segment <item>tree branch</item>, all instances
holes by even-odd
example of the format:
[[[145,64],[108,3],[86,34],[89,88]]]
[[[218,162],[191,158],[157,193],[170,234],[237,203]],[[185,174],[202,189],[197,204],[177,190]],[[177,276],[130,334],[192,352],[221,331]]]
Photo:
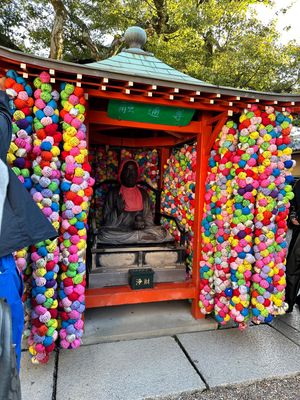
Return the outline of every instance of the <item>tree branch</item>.
[[[55,13],[55,17],[51,33],[50,52],[50,58],[61,60],[63,56],[64,42],[64,27],[67,17],[67,11],[64,6],[61,0],[51,0],[51,3],[54,9]]]

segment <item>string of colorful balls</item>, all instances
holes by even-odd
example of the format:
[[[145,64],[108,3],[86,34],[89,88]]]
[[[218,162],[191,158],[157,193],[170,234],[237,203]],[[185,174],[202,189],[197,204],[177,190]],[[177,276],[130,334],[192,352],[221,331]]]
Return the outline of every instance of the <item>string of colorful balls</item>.
[[[185,145],[178,149],[174,149],[165,167],[163,182],[164,182],[161,200],[161,206],[162,212],[170,215],[176,217],[181,224],[185,229],[188,235],[187,256],[187,264],[191,270],[192,259],[193,239],[194,205],[195,197],[196,151],[196,144],[191,145]],[[178,242],[180,239],[180,234],[174,222],[170,220],[163,219],[163,224],[171,233]]]
[[[63,162],[61,167],[62,175],[61,189],[62,195],[60,243],[61,259],[59,282],[59,300],[61,324],[60,335],[60,343],[63,348],[76,348],[80,346],[83,333],[83,313],[85,309],[86,263],[87,231],[87,217],[94,179],[90,177],[91,167],[88,161],[88,153],[86,139],[86,125],[84,124],[86,108],[86,101],[83,89],[65,82],[61,87],[60,95],[62,108],[59,114],[62,120],[63,138],[63,150],[61,156]]]
[[[218,149],[218,164],[216,174],[216,180],[220,185],[214,185],[216,199],[215,206],[215,213],[216,217],[215,221],[211,217],[212,221],[211,227],[213,232],[217,229],[215,245],[215,251],[214,255],[215,267],[214,277],[215,281],[214,308],[216,317],[220,323],[225,323],[229,321],[230,317],[230,306],[228,297],[226,294],[231,285],[231,277],[230,264],[231,248],[230,243],[231,227],[230,223],[233,210],[233,204],[232,200],[228,194],[232,193],[232,181],[234,177],[233,172],[233,157],[237,143],[237,125],[233,121],[229,121],[222,127]],[[216,223],[214,227],[213,221]],[[211,297],[213,298],[213,292]]]
[[[59,93],[53,89],[50,83],[50,75],[46,72],[42,72],[33,82],[35,89],[34,94],[35,102],[33,110],[34,114],[34,139],[32,152],[33,166],[33,173],[31,177],[33,186],[30,192],[35,202],[54,227],[58,232],[60,225],[60,180],[61,174],[60,150],[59,146],[62,138],[61,134],[58,130],[59,116],[58,105]],[[49,240],[35,244],[31,249],[32,271],[32,305],[31,316],[32,328],[29,340],[29,351],[32,356],[32,361],[38,363],[46,363],[55,347],[55,342],[58,336],[58,319],[57,278],[59,270],[59,252],[58,239]]]
[[[293,179],[289,170],[295,165],[291,158],[291,150],[288,146],[290,142],[291,118],[289,113],[275,113],[273,108],[268,107],[262,112],[257,106],[253,106],[241,115],[237,139],[237,131],[230,136],[228,130],[230,122],[225,125],[211,152],[206,188],[204,211],[202,226],[202,260],[200,264],[200,272],[201,280],[199,304],[201,311],[206,314],[213,312],[218,322],[224,324],[231,319],[239,324],[240,329],[244,329],[250,317],[256,323],[272,321],[273,315],[284,312],[286,305],[284,301],[285,280],[284,276],[287,245],[285,238],[287,229],[286,220],[288,214],[289,202],[293,197],[291,184]],[[224,138],[224,129],[227,134]]]

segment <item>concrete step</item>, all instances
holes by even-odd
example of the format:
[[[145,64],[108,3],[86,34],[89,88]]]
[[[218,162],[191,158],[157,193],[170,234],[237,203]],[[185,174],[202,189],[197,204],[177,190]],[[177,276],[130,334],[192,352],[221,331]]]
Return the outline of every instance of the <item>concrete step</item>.
[[[191,314],[191,303],[185,299],[180,301],[168,301],[164,302],[117,306],[99,308],[86,310],[85,315],[85,331],[83,337],[83,344],[85,345],[106,342],[173,335],[180,333],[193,332],[197,332],[217,329],[217,324],[215,320],[209,317],[199,320],[195,320]]]

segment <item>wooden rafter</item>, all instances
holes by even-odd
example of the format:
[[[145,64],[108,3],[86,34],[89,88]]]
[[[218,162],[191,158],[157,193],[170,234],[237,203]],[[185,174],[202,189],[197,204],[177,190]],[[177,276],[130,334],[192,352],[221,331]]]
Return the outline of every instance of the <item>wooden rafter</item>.
[[[227,114],[222,113],[219,117],[219,119],[213,130],[208,143],[207,147],[207,151],[209,152],[218,136],[223,126],[226,122],[228,118]],[[206,125],[209,120],[204,122],[206,122]]]

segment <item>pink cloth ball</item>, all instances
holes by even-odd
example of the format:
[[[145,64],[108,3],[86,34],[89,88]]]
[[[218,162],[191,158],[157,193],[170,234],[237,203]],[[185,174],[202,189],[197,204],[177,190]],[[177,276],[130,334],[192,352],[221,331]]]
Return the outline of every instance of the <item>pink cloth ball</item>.
[[[49,83],[50,81],[50,74],[48,72],[44,71],[39,75],[39,76],[42,83]]]

